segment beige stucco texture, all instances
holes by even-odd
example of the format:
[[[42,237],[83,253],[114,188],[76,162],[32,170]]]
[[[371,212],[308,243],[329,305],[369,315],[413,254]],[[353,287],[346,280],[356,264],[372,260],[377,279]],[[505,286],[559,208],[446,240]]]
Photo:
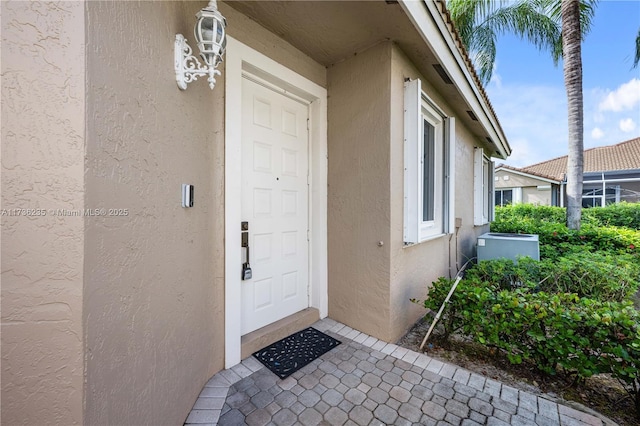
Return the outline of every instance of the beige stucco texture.
[[[193,49],[194,16],[206,1],[128,1],[44,2],[0,1],[2,26],[1,272],[2,424],[182,424],[207,379],[224,367],[225,317],[225,193],[225,67],[212,93],[202,77],[182,92],[176,86],[174,68],[174,34],[183,33]],[[461,225],[449,234],[407,248],[403,242],[404,78],[422,78],[424,91],[447,114],[452,114],[451,97],[442,94],[414,66],[399,46],[407,46],[431,73],[432,54],[422,55],[423,41],[408,29],[409,21],[398,4],[335,2],[296,3],[218,2],[220,10],[227,19],[229,35],[328,90],[328,275],[329,317],[389,342],[398,339],[425,311],[409,300],[426,296],[429,284],[440,276],[452,276],[474,250],[475,237],[487,228],[473,226],[473,150],[476,140],[462,120],[457,120],[455,158],[455,214]],[[181,184],[194,184],[194,207],[181,208]],[[353,23],[344,34],[331,17]],[[396,33],[405,43],[387,41]],[[386,29],[387,16],[396,24]],[[381,36],[378,26],[391,33]],[[323,14],[318,20],[309,10]]]
[[[187,91],[178,91],[173,74],[173,39],[178,32],[191,39],[194,15],[203,5],[198,2],[87,2],[88,37],[87,42],[87,94],[86,205],[91,208],[126,209],[124,216],[88,218],[86,222],[85,287],[84,293],[86,354],[86,421],[90,424],[180,424],[185,418],[207,378],[223,367],[224,346],[223,239],[223,135],[220,131],[224,117],[221,89],[211,92],[204,81],[195,82]],[[181,208],[181,184],[194,184],[194,208]],[[218,87],[224,87],[223,77],[218,79]]]
[[[473,137],[459,121],[456,132],[456,179],[455,216],[461,219],[462,227],[451,234],[408,247],[403,244],[404,168],[403,134],[404,130],[404,78],[422,78],[424,91],[448,114],[452,112],[443,98],[415,68],[399,48],[393,42],[383,42],[347,60],[328,68],[329,111],[328,116],[329,178],[329,316],[364,332],[388,341],[396,341],[424,313],[424,309],[410,302],[411,298],[424,298],[432,281],[441,276],[455,275],[462,262],[473,255],[475,237],[487,227],[473,227]]]
[[[495,190],[510,188],[522,188],[522,198],[520,202],[543,205],[551,205],[552,197],[551,184],[547,181],[521,175],[502,170],[496,173]]]
[[[76,210],[84,207],[84,129],[85,125],[84,48],[84,4],[80,2],[44,3],[16,1],[0,3],[2,26],[2,141],[1,196],[3,213],[1,218],[1,255],[2,423],[7,425],[78,424],[83,423],[83,353],[82,300],[84,248],[84,221],[82,217],[55,216],[55,210]]]

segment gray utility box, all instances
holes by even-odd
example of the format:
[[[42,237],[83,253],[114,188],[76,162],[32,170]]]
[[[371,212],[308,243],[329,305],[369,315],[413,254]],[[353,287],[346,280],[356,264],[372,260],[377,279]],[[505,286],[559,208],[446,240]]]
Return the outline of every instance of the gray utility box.
[[[538,235],[532,234],[496,233],[486,233],[479,236],[477,242],[477,255],[478,261],[502,258],[506,258],[516,261],[518,256],[528,256],[539,261],[539,244]]]

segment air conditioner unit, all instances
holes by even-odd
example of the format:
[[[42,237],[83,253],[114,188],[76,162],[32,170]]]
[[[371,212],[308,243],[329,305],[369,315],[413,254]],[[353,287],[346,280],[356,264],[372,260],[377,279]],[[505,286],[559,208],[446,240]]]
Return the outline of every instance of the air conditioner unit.
[[[502,258],[510,259],[516,261],[518,256],[528,256],[539,261],[539,242],[538,235],[532,234],[498,233],[490,233],[479,235],[477,242],[477,255],[478,261]]]

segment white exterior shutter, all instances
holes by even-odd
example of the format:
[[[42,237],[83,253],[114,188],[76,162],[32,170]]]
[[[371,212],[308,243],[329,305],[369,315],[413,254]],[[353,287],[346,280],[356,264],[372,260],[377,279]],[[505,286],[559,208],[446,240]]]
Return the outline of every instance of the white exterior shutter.
[[[483,186],[483,152],[482,148],[475,147],[474,150],[474,177],[473,181],[474,189],[474,225],[477,226],[483,225],[483,209],[484,205],[483,200],[484,195]]]
[[[492,222],[495,217],[495,178],[494,180],[495,172],[495,165],[494,161],[489,160],[488,165],[489,167],[488,174],[489,172],[487,201],[489,208],[489,216],[487,219],[488,222]]]
[[[421,84],[420,79],[405,81],[404,88],[404,240],[405,244],[414,244],[419,242],[419,203],[421,199],[419,180],[421,165],[420,147],[421,139]]]
[[[445,194],[445,204],[446,208],[445,213],[445,232],[450,234],[455,231],[455,117],[449,117],[445,119],[445,159],[447,170],[446,169]]]

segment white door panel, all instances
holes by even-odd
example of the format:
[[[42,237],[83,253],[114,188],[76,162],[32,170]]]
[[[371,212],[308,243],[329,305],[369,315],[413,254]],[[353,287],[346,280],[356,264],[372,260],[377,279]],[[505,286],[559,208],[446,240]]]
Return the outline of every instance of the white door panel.
[[[309,253],[307,237],[308,223],[308,135],[307,128],[308,106],[247,79],[243,77],[242,96],[242,160],[241,217],[238,221],[238,230],[242,221],[247,221],[249,226],[250,261],[253,279],[242,281],[242,335],[309,307]]]

